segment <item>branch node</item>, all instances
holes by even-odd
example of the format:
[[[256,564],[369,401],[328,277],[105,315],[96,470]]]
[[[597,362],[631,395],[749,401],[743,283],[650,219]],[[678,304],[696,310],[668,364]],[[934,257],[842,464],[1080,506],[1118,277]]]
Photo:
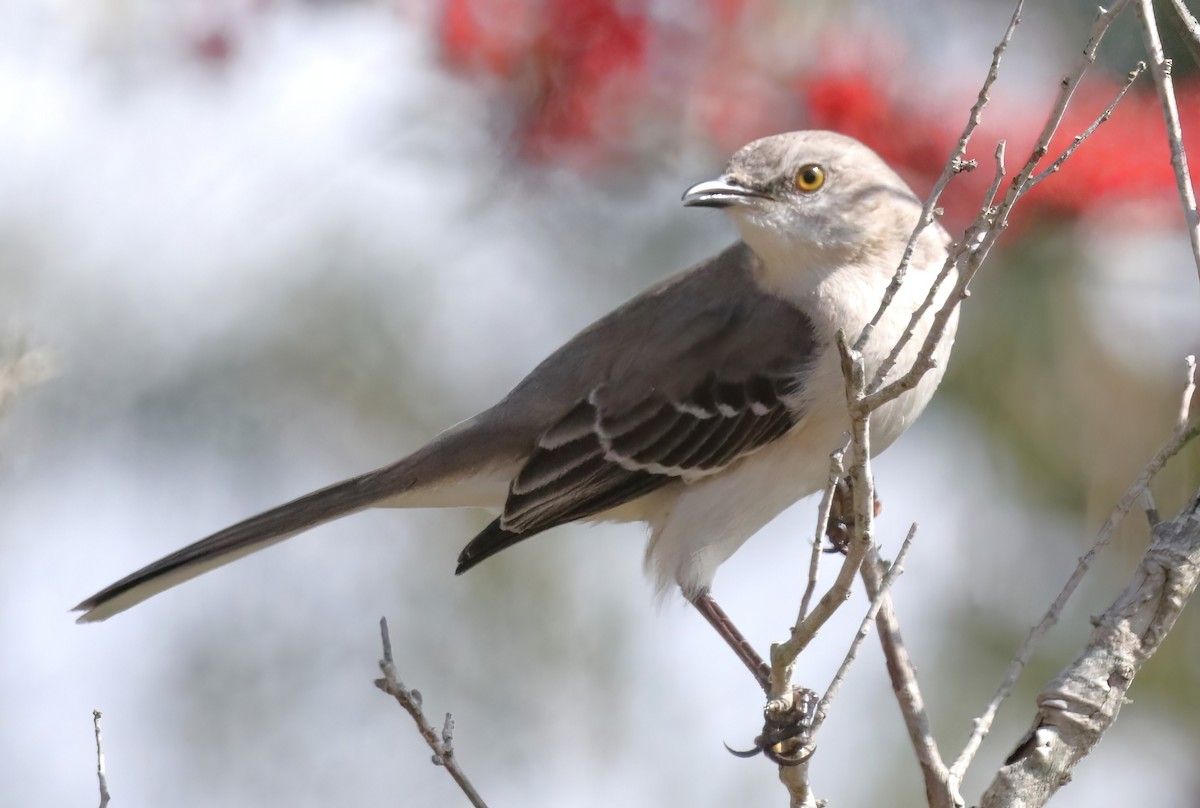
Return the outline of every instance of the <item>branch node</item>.
[[[396,674],[393,661],[391,643],[386,618],[381,618],[380,625],[383,659],[378,662],[385,677],[375,680],[376,687],[394,698],[415,722],[419,733],[432,751],[431,762],[447,771],[475,808],[487,808],[486,804],[459,766],[452,745],[452,739],[454,726],[451,713],[447,713],[440,736],[427,719],[421,708],[422,699],[419,692],[405,687]]]

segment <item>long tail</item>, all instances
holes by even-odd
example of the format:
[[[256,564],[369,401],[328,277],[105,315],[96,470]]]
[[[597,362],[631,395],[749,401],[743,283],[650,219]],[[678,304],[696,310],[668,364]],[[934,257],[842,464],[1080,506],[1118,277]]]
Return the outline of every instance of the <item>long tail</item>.
[[[224,529],[175,552],[131,574],[82,601],[74,610],[85,612],[76,619],[80,623],[104,620],[180,583],[289,538],[318,525],[378,504],[413,507],[450,504],[488,504],[450,501],[436,492],[440,483],[449,483],[467,476],[485,474],[507,447],[496,445],[468,423],[447,432],[422,449],[395,464],[323,488]],[[432,501],[420,493],[433,488]]]

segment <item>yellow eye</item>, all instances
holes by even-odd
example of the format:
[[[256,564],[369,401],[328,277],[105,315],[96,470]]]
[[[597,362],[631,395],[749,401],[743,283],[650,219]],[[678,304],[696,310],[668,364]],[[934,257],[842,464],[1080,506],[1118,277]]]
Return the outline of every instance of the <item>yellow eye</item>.
[[[824,184],[826,176],[822,166],[815,164],[807,164],[800,168],[795,177],[795,184],[798,190],[807,193],[815,192],[821,188]]]

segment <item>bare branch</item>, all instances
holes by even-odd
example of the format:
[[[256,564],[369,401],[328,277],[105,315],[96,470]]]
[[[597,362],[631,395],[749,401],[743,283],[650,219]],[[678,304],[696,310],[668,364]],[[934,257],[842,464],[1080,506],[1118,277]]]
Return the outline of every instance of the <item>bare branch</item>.
[[[1195,63],[1200,66],[1200,24],[1187,8],[1182,0],[1169,0],[1167,7],[1178,30]]]
[[[837,578],[809,615],[794,626],[787,642],[772,644],[769,699],[764,711],[767,725],[796,710],[798,705],[794,703],[797,690],[791,687],[794,662],[819,629],[849,597],[853,580],[873,542],[874,490],[870,461],[869,415],[858,406],[863,396],[866,382],[862,354],[848,346],[845,333],[839,329],[836,335],[847,400],[852,425],[849,445],[853,453],[847,478],[851,487],[854,514],[851,535],[845,549],[845,557]],[[811,753],[800,750],[798,766],[780,765],[780,779],[788,790],[790,805],[803,808],[816,804],[809,782],[807,761]],[[831,479],[840,459],[836,458]],[[830,486],[830,502],[834,495]]]
[[[98,710],[93,709],[93,722],[97,762],[97,774],[99,790],[99,808],[107,808],[111,798],[108,788],[106,776],[106,767],[101,734],[100,721],[103,714]]]
[[[853,415],[851,442],[853,460],[848,471],[854,497],[854,531],[841,568],[835,581],[806,618],[794,626],[788,640],[771,646],[771,677],[770,700],[787,699],[790,690],[792,667],[796,659],[830,617],[849,597],[853,581],[872,541],[874,512],[874,490],[870,467],[870,450],[868,416]],[[845,376],[848,403],[851,413],[857,412],[862,395],[865,373],[861,355],[847,346],[844,333],[839,331],[836,337]]]
[[[942,193],[953,178],[964,171],[973,169],[975,165],[964,160],[969,141],[975,129],[980,124],[982,112],[990,99],[990,89],[997,78],[1002,57],[1008,46],[1019,23],[1024,0],[1018,0],[1008,26],[999,42],[994,49],[992,61],[955,149],[945,166],[924,205],[917,225],[910,237],[899,266],[882,299],[879,307],[869,323],[864,328],[854,344],[855,350],[861,352],[867,344],[875,328],[881,320],[904,281],[913,252],[921,234],[933,221],[937,203]]]
[[[1018,650],[1005,676],[983,714],[975,720],[972,732],[964,748],[951,768],[952,774],[959,783],[982,741],[989,731],[999,707],[1011,693],[1016,681],[1030,658],[1035,645],[1057,622],[1067,602],[1078,586],[1097,555],[1110,541],[1117,527],[1143,495],[1153,479],[1171,459],[1189,442],[1200,434],[1200,417],[1189,423],[1177,428],[1171,438],[1161,447],[1126,493],[1118,502],[1100,530],[1092,547],[1080,560],[1076,568],[1046,613],[1028,634]]]
[[[831,454],[829,476],[818,510],[817,524],[811,554],[808,581],[801,600],[796,625],[801,624],[807,616],[811,601],[817,585],[820,559],[823,554],[823,543],[832,510],[834,493],[844,473],[844,456],[849,446],[848,442]]]
[[[1200,581],[1200,490],[1170,523],[1159,525],[1132,581],[1098,621],[1086,649],[1045,688],[1037,699],[1038,708],[1031,730],[1013,752],[982,797],[981,808],[1019,807],[1032,808],[1042,805],[1071,778],[1074,765],[1089,752],[1115,720],[1136,674],[1158,649]]]
[[[858,405],[871,412],[916,386],[923,375],[935,366],[934,354],[957,307],[969,295],[968,286],[1008,223],[1008,216],[1015,204],[1027,193],[1034,170],[1048,151],[1048,146],[1058,128],[1076,88],[1089,67],[1094,63],[1099,45],[1108,29],[1130,0],[1117,0],[1111,9],[1099,11],[1080,59],[1073,72],[1062,80],[1059,94],[1041,133],[1024,166],[1013,178],[1003,200],[993,209],[982,209],[950,257],[959,272],[955,285],[934,317],[923,345],[911,368],[900,377],[866,396]]]
[[[379,662],[383,677],[375,680],[376,687],[395,698],[416,723],[419,732],[433,752],[432,763],[444,767],[475,808],[487,808],[484,801],[460,768],[452,744],[453,722],[451,714],[447,712],[443,729],[440,736],[424,715],[421,708],[422,698],[418,690],[406,688],[397,676],[393,660],[391,643],[386,618],[381,618],[380,627],[384,658]]]
[[[874,547],[869,550],[868,559],[872,558],[879,563],[878,568],[869,563],[864,564],[862,572],[864,578],[873,575],[874,589],[870,593],[871,601],[868,609],[842,662],[817,706],[815,716],[809,733],[814,737],[827,716],[830,705],[839,692],[849,670],[855,661],[862,644],[869,632],[871,624],[875,621],[895,579],[903,572],[903,565],[917,531],[917,523],[912,524],[896,557],[889,568],[885,568]],[[879,577],[880,569],[886,569],[886,573]]]
[[[772,647],[771,705],[785,708],[793,662],[818,629],[847,597],[852,573],[863,566],[862,559],[870,549],[873,530],[874,489],[870,469],[869,414],[918,384],[923,374],[934,367],[937,348],[968,292],[970,283],[1008,223],[1012,209],[1032,187],[1054,173],[1109,116],[1143,66],[1132,71],[1126,85],[1093,124],[1047,168],[1035,176],[1080,81],[1095,60],[1098,47],[1109,28],[1131,0],[1117,0],[1110,10],[1099,9],[1086,45],[1074,70],[1062,80],[1060,90],[1034,147],[998,202],[997,197],[1006,175],[1004,142],[997,144],[994,177],[978,216],[952,251],[920,308],[913,314],[906,333],[867,386],[860,347],[864,345],[903,282],[913,247],[921,231],[932,223],[935,201],[951,178],[964,169],[966,143],[978,120],[998,71],[999,61],[1020,18],[1020,3],[999,46],[959,146],[927,202],[904,257],[876,313],[851,348],[839,332],[837,343],[842,362],[852,428],[851,445],[853,452],[848,474],[854,498],[853,536],[839,577],[810,614],[806,608],[811,592],[802,600],[803,618],[793,629],[788,641]],[[959,792],[962,776],[995,712],[976,722],[974,736],[953,768],[947,769],[936,748],[914,673],[901,639],[886,591],[874,602],[883,583],[881,569],[863,570],[864,580],[878,584],[872,597],[893,684],[924,774],[930,804],[948,807],[963,804]],[[884,383],[919,325],[942,296],[927,333],[911,367],[893,381]],[[804,771],[785,778],[794,804],[811,797]],[[956,272],[953,287],[943,295],[939,288]],[[823,703],[814,724],[822,722],[829,704]],[[809,589],[816,588],[811,575]]]
[[[808,776],[809,764],[805,762],[793,767],[783,766],[779,767],[779,776],[789,793],[789,808],[816,808],[824,802],[819,803],[811,789]]]
[[[1150,60],[1151,72],[1159,93],[1171,155],[1171,162],[1174,172],[1198,274],[1200,277],[1200,213],[1198,213],[1195,192],[1191,181],[1171,73],[1171,62],[1164,57],[1151,0],[1138,0],[1137,9],[1140,20],[1144,45]]]
[[[919,324],[936,300],[938,293],[948,277],[956,268],[958,261],[958,252],[948,256],[942,268],[930,287],[925,298],[912,315],[904,332],[876,371],[867,393],[876,392],[897,363],[902,352],[913,338]],[[985,194],[976,223],[964,235],[963,243],[969,245],[977,240],[978,229],[984,225],[1006,172],[1005,166],[1006,144],[1004,140],[999,140],[994,153],[995,168],[993,179]]]
[[[965,804],[958,792],[959,783],[952,781],[934,738],[915,671],[902,637],[890,594],[885,593],[876,622],[880,640],[893,690],[923,775],[928,803],[932,808],[951,808]],[[880,588],[883,572],[883,562],[872,548],[861,572],[868,595],[873,596]]]
[[[1134,69],[1127,74],[1125,82],[1115,97],[1101,114],[1081,133],[1076,136],[1070,146],[1066,148],[1052,164],[1031,179],[1028,187],[1032,188],[1059,170],[1062,166],[1074,153],[1102,124],[1109,120],[1117,105],[1146,67],[1145,62],[1138,62]]]

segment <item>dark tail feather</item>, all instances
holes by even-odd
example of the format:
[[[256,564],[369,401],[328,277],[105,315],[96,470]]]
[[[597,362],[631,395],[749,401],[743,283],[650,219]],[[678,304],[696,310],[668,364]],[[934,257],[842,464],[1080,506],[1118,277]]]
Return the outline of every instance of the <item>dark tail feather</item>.
[[[528,440],[521,431],[486,419],[484,414],[449,429],[417,452],[391,465],[318,490],[215,533],[137,571],[81,602],[74,610],[83,612],[78,622],[100,621],[127,609],[156,594],[217,567],[267,547],[323,523],[383,502],[394,507],[421,507],[487,503],[446,502],[445,485],[517,458]]]
[[[455,574],[460,575],[486,559],[541,531],[539,530],[522,533],[509,532],[500,526],[500,519],[496,519],[470,541],[459,555]]]
[[[316,491],[238,523],[179,550],[129,575],[81,602],[73,611],[83,611],[77,622],[99,621],[125,610],[158,593],[215,568],[284,540],[317,525],[368,507],[381,497],[378,472],[372,472]]]

